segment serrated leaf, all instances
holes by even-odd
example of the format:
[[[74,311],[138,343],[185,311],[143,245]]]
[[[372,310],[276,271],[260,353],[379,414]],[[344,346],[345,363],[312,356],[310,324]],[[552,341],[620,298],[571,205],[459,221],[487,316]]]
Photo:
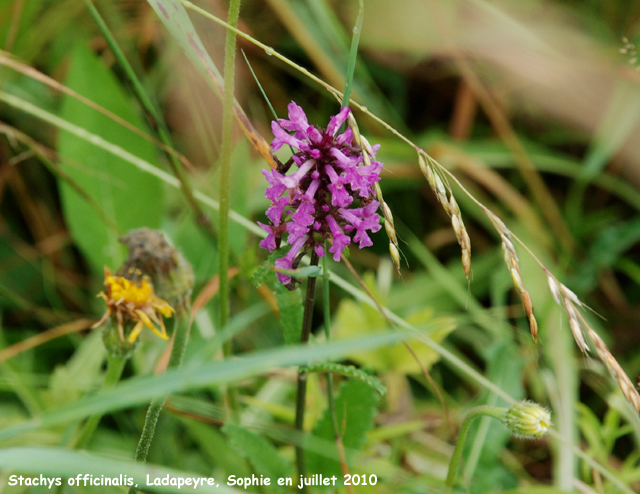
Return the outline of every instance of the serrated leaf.
[[[145,226],[151,228],[159,227],[162,214],[162,187],[158,180],[115,155],[98,149],[90,142],[62,129],[59,135],[57,149],[64,163],[64,169],[102,208],[115,222],[123,234],[131,229]],[[89,262],[95,273],[101,275],[104,265],[116,269],[124,261],[124,247],[117,243],[118,233],[108,227],[100,216],[71,186],[61,181],[60,189],[64,214],[74,240]],[[142,119],[133,111],[130,101],[111,72],[85,47],[79,46],[74,53],[66,81],[67,86],[119,116],[139,128],[143,127]],[[64,96],[60,116],[67,121],[120,146],[125,150],[149,162],[155,162],[156,154],[152,144],[131,132],[107,117],[69,96]]]
[[[276,296],[279,309],[280,320],[282,327],[284,340],[286,345],[299,344],[304,310],[303,307],[301,290],[296,290],[290,291],[285,286],[280,283],[276,283]]]
[[[264,438],[256,433],[244,427],[234,424],[228,423],[223,426],[222,430],[227,437],[233,449],[241,454],[255,469],[257,473],[265,476],[271,479],[271,486],[277,488],[276,479],[291,476],[293,472],[292,464],[283,457],[273,445]]]
[[[373,388],[359,380],[349,380],[340,387],[339,395],[335,399],[335,413],[346,454],[347,464],[351,463],[353,451],[359,450],[366,441],[366,433],[373,427],[378,397]],[[328,441],[331,445],[332,451],[327,451],[327,455],[321,455],[313,451],[307,451],[307,466],[309,472],[318,473],[328,477],[335,476],[342,480],[342,471],[339,461],[335,459],[339,457],[330,413],[327,408],[322,418],[316,425],[313,431],[313,436]]]
[[[322,363],[318,364],[312,364],[306,368],[306,372],[327,372],[336,373],[357,379],[369,385],[382,396],[386,394],[386,388],[380,380],[362,370],[350,365],[345,365],[337,363]]]
[[[255,287],[259,286],[263,283],[272,275],[275,280],[274,271],[275,260],[285,255],[285,251],[281,248],[276,250],[268,255],[268,259],[260,266],[256,270],[252,277],[252,281]]]

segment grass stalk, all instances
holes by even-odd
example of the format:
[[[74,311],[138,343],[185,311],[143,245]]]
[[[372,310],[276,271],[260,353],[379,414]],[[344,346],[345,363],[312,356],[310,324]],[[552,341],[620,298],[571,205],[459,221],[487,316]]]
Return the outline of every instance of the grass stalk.
[[[229,219],[231,184],[231,161],[233,133],[233,118],[235,69],[236,34],[232,31],[227,29],[225,47],[222,141],[220,165],[219,214],[219,235],[218,239],[219,257],[219,294],[220,298],[219,315],[219,328],[226,328],[230,315],[230,291],[228,274],[229,260]],[[228,21],[230,25],[236,27],[238,23],[240,7],[240,0],[231,0],[229,6]],[[229,418],[236,413],[233,411],[237,409],[237,402],[234,389],[230,387],[227,392],[226,400],[229,404]],[[229,357],[232,353],[232,340],[230,338],[223,346],[224,357]]]

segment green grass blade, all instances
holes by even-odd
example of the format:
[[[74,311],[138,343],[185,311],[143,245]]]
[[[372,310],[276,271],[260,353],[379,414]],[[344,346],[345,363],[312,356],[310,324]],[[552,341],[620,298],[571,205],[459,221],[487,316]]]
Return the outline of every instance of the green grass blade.
[[[275,368],[305,364],[316,360],[336,359],[355,351],[381,347],[411,336],[414,332],[386,333],[360,338],[329,343],[317,346],[291,346],[274,350],[254,353],[242,358],[236,358],[230,361],[212,362],[202,365],[187,365],[177,370],[167,371],[164,375],[139,378],[124,382],[115,387],[81,399],[74,403],[48,413],[38,418],[7,428],[0,432],[0,440],[42,427],[69,422],[95,414],[108,412],[147,403],[154,398],[188,390],[226,384],[262,374]]]

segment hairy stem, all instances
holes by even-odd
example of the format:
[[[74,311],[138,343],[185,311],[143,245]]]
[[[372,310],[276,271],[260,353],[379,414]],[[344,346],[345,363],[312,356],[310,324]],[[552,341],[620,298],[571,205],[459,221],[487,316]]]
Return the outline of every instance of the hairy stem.
[[[148,409],[143,429],[135,454],[134,459],[136,462],[145,463],[147,459],[150,446],[154,436],[158,419],[167,398],[166,396],[154,399],[151,403]],[[173,344],[169,361],[168,368],[180,368],[188,340],[191,325],[190,322],[190,304],[188,304],[185,310],[176,315],[174,330]],[[132,487],[129,490],[129,494],[134,494],[140,490]]]
[[[473,409],[468,413],[463,422],[460,430],[454,451],[450,463],[443,494],[449,494],[452,492],[457,470],[460,463],[465,441],[469,431],[471,423],[476,417],[483,416],[491,417],[501,420],[505,418],[508,409],[500,407],[488,406],[479,406]]]
[[[315,297],[316,277],[309,277],[307,283],[307,287],[304,304],[304,311],[302,328],[301,333],[300,344],[307,343],[311,332],[312,320]],[[304,366],[300,366],[298,373],[297,384],[296,413],[295,426],[298,431],[303,432],[307,381],[307,374]],[[304,444],[296,445],[296,461],[299,475],[306,475],[306,461],[305,457]],[[310,265],[317,266],[319,259],[317,254],[312,250]],[[306,486],[303,486],[303,492],[307,492]]]
[[[335,402],[333,392],[333,373],[327,372],[327,387],[328,407],[331,419],[334,436],[340,460],[341,468],[344,475],[349,473],[344,447],[335,409]],[[328,246],[326,240],[324,243],[325,255],[322,260],[323,274],[323,302],[324,330],[327,343],[330,339],[330,285],[327,258]],[[347,489],[350,494],[352,493],[352,485],[346,485]]]

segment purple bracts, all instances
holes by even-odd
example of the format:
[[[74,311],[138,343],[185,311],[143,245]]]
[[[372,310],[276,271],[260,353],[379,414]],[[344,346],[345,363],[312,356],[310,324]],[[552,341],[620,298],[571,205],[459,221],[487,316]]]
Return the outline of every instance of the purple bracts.
[[[269,184],[264,195],[272,202],[266,213],[271,225],[258,222],[261,228],[269,233],[268,237],[260,242],[260,247],[273,251],[279,243],[282,234],[288,233],[287,241],[292,247],[286,256],[276,261],[276,268],[294,269],[310,247],[321,257],[325,254],[323,244],[326,238],[332,244],[329,251],[338,262],[343,251],[352,241],[348,234],[355,231],[353,239],[362,248],[373,244],[367,232],[377,232],[381,227],[377,211],[379,204],[374,198],[373,185],[378,181],[383,164],[372,160],[369,166],[363,165],[362,148],[353,140],[353,134],[350,128],[340,135],[335,135],[349,115],[349,108],[344,107],[332,118],[325,131],[310,125],[302,108],[292,101],[288,106],[289,120],[281,119],[271,125],[274,136],[271,146],[275,152],[285,144],[296,150],[292,157],[294,172],[287,175],[281,167],[262,171]],[[278,273],[278,280],[284,284],[291,284],[291,276]],[[376,145],[373,149],[375,154],[380,146]]]

